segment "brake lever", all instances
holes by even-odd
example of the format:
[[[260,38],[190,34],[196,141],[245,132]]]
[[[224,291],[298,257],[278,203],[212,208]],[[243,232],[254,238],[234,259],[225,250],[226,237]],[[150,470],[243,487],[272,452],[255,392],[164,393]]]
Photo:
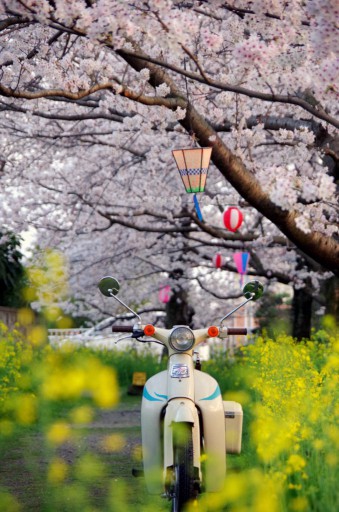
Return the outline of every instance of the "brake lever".
[[[133,330],[133,332],[129,335],[119,338],[115,343],[115,344],[125,339],[137,339],[142,336],[144,336],[144,331],[140,329],[135,329],[137,330]],[[137,340],[140,341],[145,341],[143,340]]]
[[[131,339],[133,337],[130,335],[126,335],[128,336],[124,336],[120,338],[114,342],[116,344],[123,340],[127,339]]]

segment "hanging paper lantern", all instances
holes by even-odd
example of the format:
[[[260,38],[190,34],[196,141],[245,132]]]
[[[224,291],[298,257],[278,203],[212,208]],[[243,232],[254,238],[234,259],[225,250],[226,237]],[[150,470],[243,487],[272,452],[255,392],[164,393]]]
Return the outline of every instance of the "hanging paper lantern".
[[[237,268],[237,270],[241,277],[240,278],[240,283],[242,286],[243,280],[243,276],[246,274],[250,255],[248,252],[236,252],[238,253],[234,253],[233,257]]]
[[[171,151],[175,160],[181,177],[187,193],[191,193],[204,192],[210,160],[212,149],[211,147],[207,147],[203,148],[178,149]]]
[[[223,265],[224,264],[224,260],[223,256],[219,253],[217,253],[213,258],[213,263],[216,268],[221,268]]]
[[[166,285],[159,290],[159,294],[158,294],[160,302],[164,303],[164,304],[169,302],[170,298],[171,288],[169,285]]]
[[[212,149],[211,147],[200,148],[179,149],[171,151],[176,162],[179,172],[187,193],[194,193],[194,204],[197,216],[200,222],[204,222],[196,193],[200,192],[204,192],[208,170]]]
[[[227,229],[232,232],[236,232],[240,227],[243,221],[243,215],[239,209],[235,207],[231,207],[226,210],[225,211],[223,215],[223,222],[226,228]]]

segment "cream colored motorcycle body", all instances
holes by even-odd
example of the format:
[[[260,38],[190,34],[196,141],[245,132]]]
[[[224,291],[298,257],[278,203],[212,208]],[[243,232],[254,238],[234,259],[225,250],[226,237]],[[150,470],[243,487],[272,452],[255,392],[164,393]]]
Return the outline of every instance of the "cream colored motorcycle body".
[[[133,326],[113,326],[112,332],[127,332],[138,339],[145,335],[168,348],[168,362],[167,369],[149,378],[144,386],[141,409],[143,472],[148,491],[152,494],[160,494],[172,500],[172,512],[180,512],[187,502],[194,500],[200,492],[218,492],[222,490],[226,474],[226,454],[227,448],[226,433],[227,417],[236,418],[236,410],[241,411],[241,417],[237,416],[236,428],[230,427],[232,438],[228,444],[232,451],[239,451],[241,446],[242,413],[240,404],[224,402],[217,381],[206,373],[195,368],[193,358],[195,349],[209,338],[216,337],[224,338],[230,334],[247,334],[247,329],[229,329],[223,326],[224,320],[250,300],[255,300],[262,295],[263,287],[258,281],[252,281],[245,286],[244,293],[246,300],[222,319],[219,327],[213,326],[192,331],[188,326],[175,326],[170,330],[142,324],[140,317],[116,296],[120,286],[115,278],[105,277],[99,282],[99,289],[104,295],[114,297],[138,318],[138,323]]]
[[[157,328],[152,336],[166,345],[169,351],[168,366],[166,370],[157,374],[149,379],[144,386],[141,410],[142,438],[144,473],[148,492],[158,494],[165,491],[170,494],[171,479],[174,463],[173,428],[174,424],[187,423],[192,431],[193,447],[194,487],[197,492],[203,484],[206,492],[213,492],[220,491],[224,482],[226,471],[225,427],[225,417],[223,401],[219,386],[215,379],[202,371],[194,369],[193,358],[193,353],[198,344],[204,342],[210,337],[207,328],[192,332],[196,340],[192,349],[186,352],[179,353],[171,348],[168,341],[171,331]],[[202,454],[205,464],[203,477],[201,468]]]

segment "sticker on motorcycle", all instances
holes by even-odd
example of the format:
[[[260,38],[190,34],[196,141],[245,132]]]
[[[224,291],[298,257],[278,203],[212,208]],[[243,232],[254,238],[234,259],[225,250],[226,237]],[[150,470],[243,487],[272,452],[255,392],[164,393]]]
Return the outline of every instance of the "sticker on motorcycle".
[[[171,367],[171,377],[174,378],[188,378],[189,376],[189,369],[187,365],[185,364],[173,364]]]

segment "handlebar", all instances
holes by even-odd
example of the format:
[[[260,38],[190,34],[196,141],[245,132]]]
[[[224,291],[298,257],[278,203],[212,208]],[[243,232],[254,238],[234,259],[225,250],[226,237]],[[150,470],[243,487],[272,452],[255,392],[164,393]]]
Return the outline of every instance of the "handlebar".
[[[227,328],[227,334],[230,335],[247,335],[248,331],[247,328]]]
[[[129,333],[133,333],[133,326],[112,325],[112,332],[122,333],[123,332]]]
[[[112,328],[112,332],[121,333],[133,333],[133,326],[129,326],[123,325],[125,326],[119,325],[113,325]],[[249,329],[245,328],[227,328],[227,335],[247,335]]]

